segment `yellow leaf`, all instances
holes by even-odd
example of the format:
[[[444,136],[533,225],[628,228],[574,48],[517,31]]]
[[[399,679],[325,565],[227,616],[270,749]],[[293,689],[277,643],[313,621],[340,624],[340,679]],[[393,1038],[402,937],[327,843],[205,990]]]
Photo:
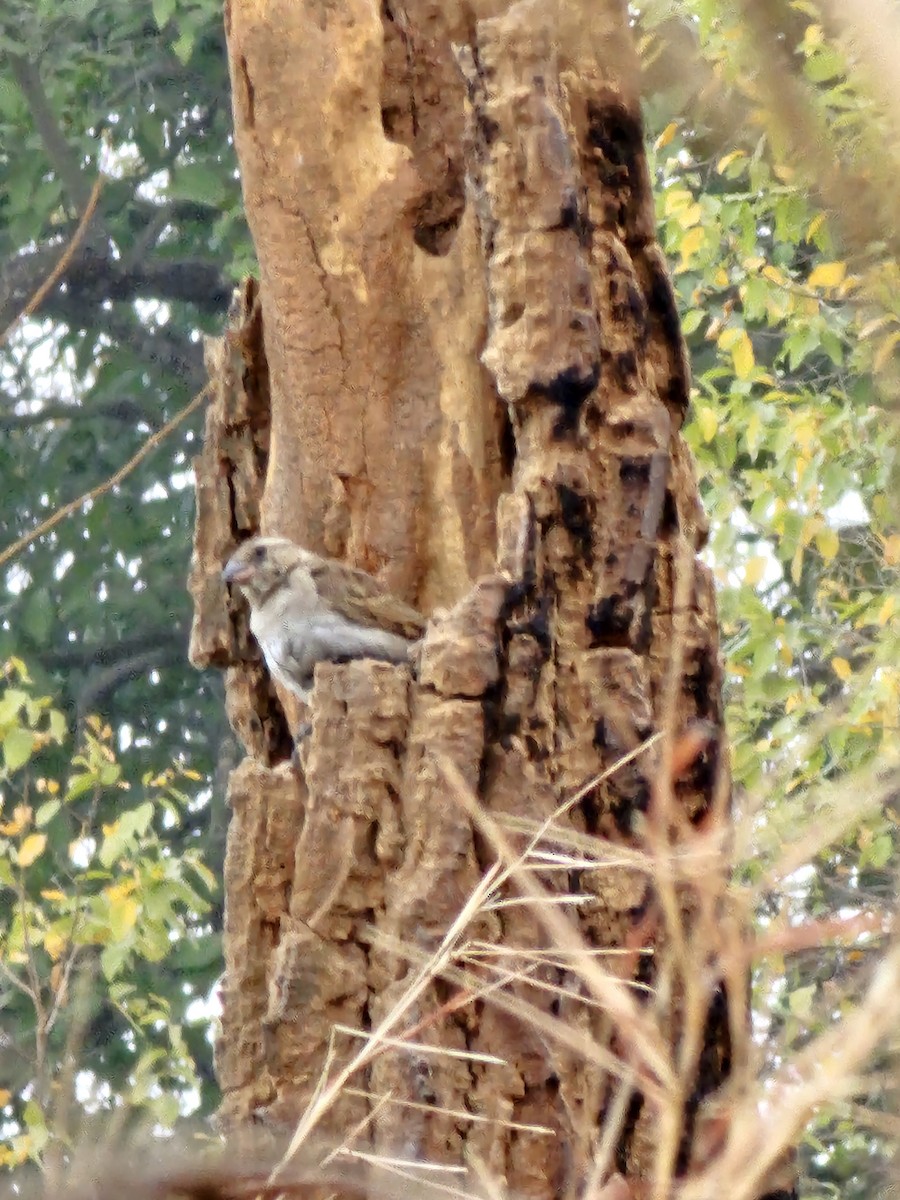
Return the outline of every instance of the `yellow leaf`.
[[[44,948],[53,962],[57,961],[61,956],[68,943],[68,939],[58,932],[51,930],[44,935],[43,943]]]
[[[62,901],[66,899],[65,893],[62,890],[53,888],[46,889],[42,889],[40,894],[45,899],[53,901]]]
[[[839,261],[822,263],[815,267],[808,279],[809,286],[815,288],[833,288],[839,286],[844,280],[846,273],[846,263]]]
[[[770,264],[764,267],[761,272],[764,278],[775,284],[783,287],[787,285],[789,281],[784,272]]]
[[[697,423],[701,433],[704,442],[709,443],[715,435],[718,429],[718,416],[715,410],[706,406],[696,408],[695,414]]]
[[[836,531],[830,528],[826,527],[816,533],[815,538],[816,545],[823,558],[827,562],[831,562],[835,557],[839,548],[839,537]]]
[[[655,141],[655,148],[658,150],[670,144],[678,127],[677,122],[670,122]]]
[[[776,324],[786,318],[790,310],[789,297],[784,293],[779,293],[770,294],[766,299],[766,310],[770,324]]]
[[[693,196],[691,192],[684,188],[673,187],[667,190],[664,194],[664,211],[667,216],[671,216],[677,212],[686,208],[694,202]]]
[[[47,840],[46,835],[34,833],[25,837],[18,848],[17,861],[19,866],[25,868],[33,864],[43,852]]]
[[[845,682],[852,677],[852,669],[848,661],[841,657],[836,657],[831,660],[831,665],[836,675]]]
[[[746,156],[745,151],[737,150],[721,157],[716,166],[717,173],[723,173],[731,163]]]
[[[718,337],[718,344],[722,349],[730,352],[737,378],[746,379],[752,371],[754,364],[754,355],[751,341],[745,330],[738,328],[728,328]]]
[[[805,241],[812,241],[821,228],[824,223],[825,219],[824,213],[820,213],[811,221],[807,229],[805,236]]]
[[[104,891],[113,907],[123,899],[131,895],[134,890],[135,885],[133,879],[125,878],[118,883],[109,885]]]
[[[818,515],[813,515],[804,519],[800,534],[800,542],[805,547],[809,546],[818,533],[824,526],[824,522],[822,517]]]
[[[804,552],[804,547],[801,543],[797,548],[793,557],[791,567],[791,579],[797,585],[799,584],[802,576],[802,571]]]
[[[706,231],[702,226],[696,225],[688,230],[679,247],[681,259],[677,269],[684,270],[688,268],[693,257],[704,244],[706,239]]]
[[[765,556],[758,555],[749,559],[744,569],[744,583],[749,586],[754,587],[758,585],[762,580],[769,562]]]
[[[730,284],[730,280],[728,274],[724,268],[720,267],[714,272],[713,281],[716,287],[723,288],[727,288]]]
[[[811,47],[823,44],[824,40],[824,33],[823,26],[818,23],[812,23],[807,28],[804,35],[803,42],[805,47]]]
[[[695,203],[680,211],[677,218],[678,224],[683,228],[690,228],[699,224],[702,218],[702,211],[701,206],[697,203]]]
[[[888,363],[900,339],[900,331],[895,331],[881,343],[873,358],[873,368],[876,373],[880,373]]]
[[[758,411],[754,411],[749,418],[745,432],[745,438],[750,454],[755,456],[758,450],[761,441],[763,428],[762,419]]]
[[[739,380],[748,378],[753,369],[755,360],[752,344],[750,338],[745,331],[741,331],[741,336],[732,347],[731,352],[736,376]]]
[[[7,1105],[10,1101],[12,1097],[12,1092],[5,1088],[0,1090],[0,1107]]]
[[[792,422],[792,432],[794,439],[807,457],[816,440],[817,430],[815,417],[810,413],[806,413]]]
[[[883,627],[892,617],[896,609],[896,604],[897,596],[891,595],[886,598],[879,611],[877,618],[878,625]]]
[[[23,805],[17,805],[13,813],[13,820],[0,825],[0,834],[7,836],[15,836],[24,831],[31,821],[32,811],[29,806]]]
[[[120,939],[134,928],[139,914],[139,903],[134,897],[118,897],[110,905],[110,928],[114,938]]]

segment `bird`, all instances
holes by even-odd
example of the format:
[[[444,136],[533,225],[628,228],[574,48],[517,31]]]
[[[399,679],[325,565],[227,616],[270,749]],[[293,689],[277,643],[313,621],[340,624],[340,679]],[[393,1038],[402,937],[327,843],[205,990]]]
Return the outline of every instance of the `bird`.
[[[250,629],[260,647],[269,671],[273,678],[305,702],[309,701],[316,663],[326,661],[339,663],[364,658],[404,664],[424,632],[425,618],[410,606],[389,593],[371,574],[300,547],[286,538],[256,536],[243,543],[223,567],[222,576],[226,583],[237,585],[250,605]]]

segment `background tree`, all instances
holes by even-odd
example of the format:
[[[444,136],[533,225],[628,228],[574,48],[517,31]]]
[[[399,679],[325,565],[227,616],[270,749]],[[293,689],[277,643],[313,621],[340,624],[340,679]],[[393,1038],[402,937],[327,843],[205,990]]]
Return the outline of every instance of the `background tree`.
[[[8,333],[0,378],[0,475],[3,479],[2,536],[6,546],[71,499],[104,480],[185,405],[205,379],[199,330],[220,328],[232,283],[250,261],[231,149],[226,64],[218,5],[182,8],[174,25],[172,8],[87,3],[67,6],[25,3],[7,6],[1,18],[0,135],[4,155],[0,187],[0,328],[7,328],[61,256],[101,170],[105,174],[97,214],[79,251],[35,318]],[[116,488],[4,564],[0,613],[0,655],[27,658],[38,695],[52,691],[73,730],[86,731],[85,718],[99,713],[134,793],[173,766],[188,796],[176,823],[163,804],[153,805],[153,829],[170,856],[202,844],[207,860],[220,875],[224,825],[221,808],[208,803],[218,763],[232,752],[216,676],[198,677],[185,663],[191,610],[184,589],[193,505],[190,464],[200,422],[195,417]],[[220,968],[216,929],[198,910],[187,926],[201,936],[196,945],[184,938],[173,960],[135,965],[134,993],[162,997],[166,1023],[183,1028],[192,1070],[182,1085],[208,1110],[215,1104],[206,1017],[185,1019],[195,999],[207,997]],[[102,1104],[116,1105],[147,1050],[172,1055],[169,1037],[97,981],[89,1019],[78,1019]],[[69,837],[52,838],[38,869],[76,891],[67,845],[89,814],[97,828],[113,825],[124,804],[119,788],[72,799]],[[4,1026],[29,1039],[35,1010],[22,992],[4,985]],[[39,778],[54,780],[64,796],[72,744],[44,752]],[[32,1068],[9,1064],[20,1119]],[[3,891],[4,927],[12,928],[15,893]],[[6,791],[7,812],[34,792]],[[66,1044],[68,1022],[55,1030],[54,1054]],[[15,704],[7,715],[12,737],[18,730]],[[11,744],[7,767],[23,766]]]
[[[891,240],[892,155],[891,80],[879,71],[864,27],[855,29],[850,60],[841,15],[809,5],[780,12],[775,33],[719,4],[645,5],[640,48],[647,68],[644,93],[661,236],[670,260],[695,370],[694,422],[687,426],[710,519],[729,670],[729,720],[737,779],[760,809],[747,879],[764,899],[766,928],[834,910],[857,911],[890,891],[894,819],[875,814],[860,824],[859,800],[879,788],[858,785],[844,812],[808,786],[889,761],[897,715],[895,576],[897,546],[890,502],[890,427],[878,398],[892,389],[897,317]],[[208,307],[216,286],[175,294],[159,273],[137,271],[150,209],[160,222],[144,249],[169,271],[200,254],[236,279],[249,260],[229,146],[223,41],[216,7],[156,5],[152,19],[116,5],[28,5],[6,13],[0,83],[0,208],[7,288],[27,261],[34,271],[6,315],[12,315],[55,262],[101,166],[100,129],[106,132],[101,216],[118,266],[98,271],[92,291],[78,270],[4,350],[4,481],[15,479],[0,513],[8,541],[124,462],[146,433],[183,404],[194,387],[172,383],[173,364],[190,357],[200,380],[197,306]],[[214,674],[197,676],[176,653],[170,631],[188,621],[181,592],[190,506],[185,468],[197,425],[194,421],[121,488],[5,566],[1,630],[4,652],[25,652],[42,691],[60,691],[68,718],[89,710],[95,684],[137,801],[145,774],[176,760],[202,779],[180,781],[191,801],[182,826],[167,827],[158,809],[153,825],[175,855],[204,831],[203,845],[215,867],[222,808],[208,805],[215,766],[228,746]],[[841,949],[791,954],[781,983],[760,979],[761,1004],[777,1054],[840,1016],[851,970],[872,953],[871,940]],[[869,1195],[879,1112],[842,1102],[825,1112],[805,1158],[822,1194]],[[138,1055],[104,989],[98,986],[97,1073],[119,1097]],[[183,993],[177,976],[152,969],[153,985],[182,1016],[192,996],[206,993],[216,973],[216,954],[212,952]],[[778,123],[786,80],[797,78],[825,137],[789,116],[800,142]],[[773,880],[787,842],[798,863],[804,850],[822,850],[813,875],[786,888]],[[835,203],[830,173],[808,157],[814,144],[836,148],[851,202]],[[28,1005],[4,984],[2,1028],[28,1028]],[[46,99],[15,76],[9,51],[35,67]],[[63,883],[78,874],[61,840],[59,858],[41,866]],[[70,756],[49,748],[38,777],[62,778]],[[204,1072],[210,1071],[204,1019],[188,1040]],[[3,1109],[13,1131],[25,1102],[17,1092]],[[879,42],[891,45],[890,13],[879,5]],[[106,818],[113,818],[127,797],[118,789],[106,795]],[[761,63],[785,66],[774,88]],[[124,416],[123,395],[146,424]],[[4,784],[8,815],[18,790]]]

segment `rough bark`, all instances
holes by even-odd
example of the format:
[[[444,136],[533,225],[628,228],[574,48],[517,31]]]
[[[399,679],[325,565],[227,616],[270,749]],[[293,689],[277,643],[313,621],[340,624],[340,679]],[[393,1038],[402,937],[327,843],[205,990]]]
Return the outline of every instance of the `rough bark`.
[[[231,0],[226,14],[238,153],[261,279],[208,363],[219,384],[198,469],[192,662],[229,667],[229,713],[249,755],[231,776],[223,1026],[217,1054],[225,1121],[289,1129],[303,1116],[334,1049],[331,1073],[360,1045],[333,1027],[372,1030],[405,1003],[391,1036],[409,1035],[417,1049],[386,1048],[358,1073],[318,1124],[318,1132],[341,1139],[369,1117],[360,1141],[384,1155],[486,1171],[517,1195],[541,1197],[579,1190],[606,1130],[611,1150],[595,1184],[619,1171],[637,1195],[649,1179],[689,1170],[697,1108],[729,1075],[744,1000],[739,979],[727,990],[706,939],[719,918],[701,892],[655,880],[627,854],[726,820],[728,784],[722,745],[721,676],[712,578],[697,558],[706,532],[689,454],[680,435],[690,382],[671,284],[656,240],[625,4],[476,6],[421,0],[385,4]],[[279,702],[264,677],[240,612],[229,611],[217,570],[237,541],[260,527],[380,573],[395,591],[434,615],[415,671],[367,662],[318,668],[310,734],[296,764]],[[408,992],[496,856],[497,828],[474,821],[465,797],[472,796],[513,845],[576,793],[581,797],[554,826],[619,860],[540,876],[544,895],[578,894],[574,917],[549,919],[546,904],[479,908],[436,979]],[[596,986],[565,957],[569,934],[594,951],[624,951]],[[530,971],[487,1000],[467,994],[517,954],[532,954]],[[700,729],[696,752],[676,763],[679,740]]]

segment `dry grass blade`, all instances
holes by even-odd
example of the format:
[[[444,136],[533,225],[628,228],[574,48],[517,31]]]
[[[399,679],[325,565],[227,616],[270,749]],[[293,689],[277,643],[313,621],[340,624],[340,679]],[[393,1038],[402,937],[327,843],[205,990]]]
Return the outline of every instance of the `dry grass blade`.
[[[900,945],[894,946],[876,968],[868,988],[859,1005],[834,1028],[814,1039],[805,1049],[793,1055],[779,1082],[751,1090],[729,1113],[726,1142],[709,1167],[685,1184],[679,1200],[705,1200],[714,1195],[728,1195],[730,1200],[754,1200],[768,1174],[792,1146],[817,1107],[852,1094],[860,1085],[859,1075],[880,1043],[900,1024]]]
[[[455,764],[443,758],[441,767],[458,801],[493,847],[503,865],[499,881],[509,881],[533,903],[535,915],[554,944],[568,953],[575,953],[585,948],[579,934],[557,909],[545,903],[548,895],[529,873],[520,869],[526,857],[537,841],[537,835],[525,853],[516,854],[498,826],[478,803]],[[627,986],[619,979],[603,971],[591,960],[583,966],[582,981],[603,1005],[622,1038],[652,1077],[668,1088],[675,1083],[672,1065],[659,1030],[638,1005]],[[557,812],[565,812],[573,803],[569,799]],[[555,816],[544,823],[548,829]]]
[[[308,1139],[318,1123],[338,1097],[354,1074],[369,1063],[383,1049],[384,1041],[423,994],[430,982],[449,964],[458,940],[492,889],[499,871],[495,868],[488,871],[448,930],[436,952],[421,969],[405,993],[374,1030],[366,1044],[312,1100],[298,1124],[290,1143],[282,1159],[272,1172],[271,1182],[276,1182],[283,1170]]]

